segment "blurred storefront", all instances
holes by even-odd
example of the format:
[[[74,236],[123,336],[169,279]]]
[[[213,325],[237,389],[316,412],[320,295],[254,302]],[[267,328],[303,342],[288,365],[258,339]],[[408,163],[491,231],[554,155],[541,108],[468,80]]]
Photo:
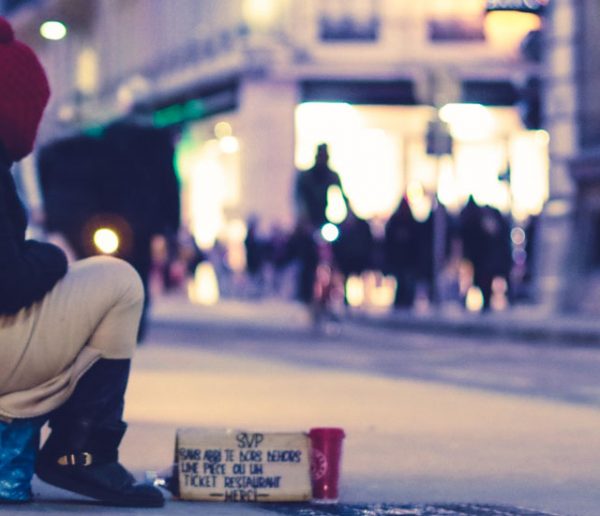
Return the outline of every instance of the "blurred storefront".
[[[527,88],[539,78],[541,64],[535,49],[546,1],[431,0],[424,2],[385,0],[124,0],[117,2],[67,0],[19,1],[3,0],[20,36],[38,49],[49,70],[54,99],[40,136],[45,140],[79,131],[89,131],[122,117],[171,128],[178,139],[177,166],[181,183],[184,221],[202,247],[209,248],[216,239],[242,239],[244,221],[255,214],[265,231],[276,225],[288,228],[293,224],[292,186],[296,169],[309,167],[317,143],[330,143],[332,166],[339,172],[354,209],[364,218],[386,220],[404,193],[409,193],[419,215],[425,218],[434,193],[451,210],[458,210],[471,193],[481,204],[493,204],[521,221],[540,213],[548,195],[548,134],[539,128]],[[448,125],[453,143],[450,154],[438,155],[427,151],[428,124],[439,116]],[[47,19],[63,20],[69,32],[59,41],[42,40],[36,29]]]

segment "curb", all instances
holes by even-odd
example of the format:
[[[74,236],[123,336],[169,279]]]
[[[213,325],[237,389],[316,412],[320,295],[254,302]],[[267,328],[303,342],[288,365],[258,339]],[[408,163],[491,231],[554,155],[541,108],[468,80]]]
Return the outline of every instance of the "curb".
[[[374,328],[434,335],[448,335],[472,338],[499,339],[513,339],[537,345],[545,344],[572,347],[593,347],[600,346],[600,324],[595,324],[583,319],[548,318],[542,318],[538,315],[519,314],[513,317],[509,313],[489,314],[458,314],[453,316],[445,314],[383,313],[377,314],[362,312],[353,312],[341,318],[341,324],[351,324],[368,328]],[[308,323],[304,324],[296,323],[285,324],[273,318],[271,313],[254,314],[253,318],[241,317],[223,312],[211,316],[196,317],[171,311],[167,314],[155,314],[150,317],[151,325],[158,329],[170,329],[176,327],[184,329],[201,328],[226,335],[233,333],[249,336],[267,335],[283,338],[287,335],[297,336],[302,335],[308,336],[315,333],[315,329]]]
[[[351,320],[356,323],[370,326],[374,326],[401,331],[411,331],[432,334],[447,334],[472,337],[496,338],[525,340],[531,343],[547,343],[560,344],[564,346],[600,346],[600,325],[590,325],[588,321],[562,321],[554,319],[540,320],[523,320],[502,316],[497,317],[492,314],[480,316],[476,319],[466,316],[462,319],[450,318],[443,316],[422,316],[411,314],[377,315],[360,314],[353,314]]]

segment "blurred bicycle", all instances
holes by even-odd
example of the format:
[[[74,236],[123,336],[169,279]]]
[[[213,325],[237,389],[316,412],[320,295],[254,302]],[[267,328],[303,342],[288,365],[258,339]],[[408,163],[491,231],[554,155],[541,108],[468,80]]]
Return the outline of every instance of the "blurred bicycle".
[[[316,241],[318,258],[313,289],[313,301],[311,307],[311,316],[314,327],[319,329],[323,326],[325,330],[329,330],[332,323],[336,326],[336,331],[340,329],[337,326],[341,319],[341,315],[344,308],[344,277],[336,264],[332,245],[339,236],[339,227],[331,223],[326,223],[314,236]]]

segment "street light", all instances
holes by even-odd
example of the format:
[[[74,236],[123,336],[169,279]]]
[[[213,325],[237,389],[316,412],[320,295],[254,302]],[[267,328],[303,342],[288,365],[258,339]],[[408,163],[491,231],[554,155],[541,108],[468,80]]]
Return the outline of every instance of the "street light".
[[[59,21],[53,20],[48,20],[43,23],[40,27],[40,33],[43,38],[56,41],[63,39],[67,33],[67,28],[65,24]]]

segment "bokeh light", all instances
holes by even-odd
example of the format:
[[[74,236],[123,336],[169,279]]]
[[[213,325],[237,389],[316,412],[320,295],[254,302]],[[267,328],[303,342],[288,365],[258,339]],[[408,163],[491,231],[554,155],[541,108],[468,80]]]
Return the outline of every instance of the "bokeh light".
[[[52,20],[48,20],[43,23],[40,27],[40,33],[43,38],[56,41],[63,39],[67,34],[67,28],[65,24],[59,21]]]

